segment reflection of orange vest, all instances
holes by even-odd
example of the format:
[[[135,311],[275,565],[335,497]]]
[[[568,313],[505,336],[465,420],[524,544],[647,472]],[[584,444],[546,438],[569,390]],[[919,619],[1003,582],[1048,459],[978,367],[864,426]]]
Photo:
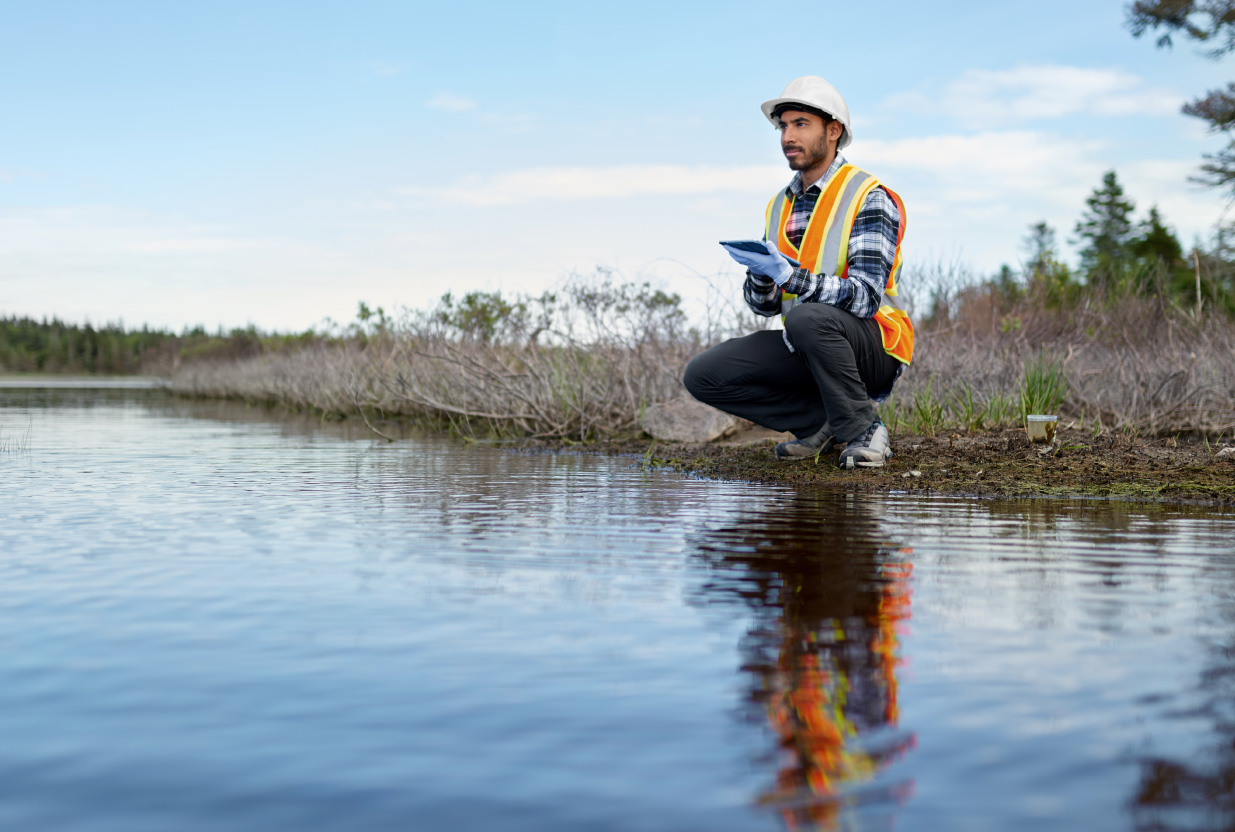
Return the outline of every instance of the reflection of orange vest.
[[[847,163],[836,172],[819,197],[799,245],[795,247],[784,233],[795,198],[790,191],[782,191],[771,199],[765,213],[765,239],[775,239],[782,254],[795,259],[814,274],[825,274],[847,279],[849,239],[855,220],[871,190],[882,185],[874,176]],[[913,327],[906,312],[883,302],[874,317],[880,328],[885,351],[904,364],[910,364],[913,351]],[[901,244],[906,226],[906,215],[903,203],[897,194],[884,187],[898,208],[900,220],[893,263],[885,287],[884,298],[897,296],[896,281],[902,266]],[[786,314],[796,301],[796,295],[782,293],[782,315]]]
[[[856,621],[835,618],[822,621],[818,629],[802,630],[785,621],[785,633],[776,670],[763,678],[765,689],[771,693],[767,704],[769,720],[783,747],[792,751],[779,770],[775,791],[762,797],[761,802],[785,804],[782,814],[790,829],[798,828],[797,819],[812,820],[820,828],[831,828],[842,805],[835,798],[848,788],[872,779],[895,755],[914,745],[912,736],[876,752],[857,741],[860,731],[884,726],[859,724],[850,718],[851,708],[860,708],[847,664],[820,642],[821,632],[829,643],[867,650],[873,661],[859,670],[869,675],[865,681],[880,687],[884,702],[883,725],[895,727],[899,720],[897,669],[902,665],[899,640],[911,616],[912,561],[886,560],[879,569],[880,593],[874,613]],[[912,555],[908,547],[888,552],[891,557]],[[869,684],[861,684],[855,690],[871,696]],[[824,801],[812,801],[802,792],[806,789]]]

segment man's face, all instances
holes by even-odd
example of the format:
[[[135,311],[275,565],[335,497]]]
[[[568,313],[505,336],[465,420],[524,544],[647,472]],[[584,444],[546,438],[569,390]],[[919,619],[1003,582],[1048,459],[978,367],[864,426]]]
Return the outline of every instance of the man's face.
[[[792,170],[798,171],[811,169],[826,160],[828,155],[829,137],[833,143],[839,137],[840,129],[832,130],[834,124],[836,128],[841,128],[840,124],[834,121],[826,124],[820,116],[802,111],[786,110],[779,117],[782,150]],[[833,131],[837,136],[830,136]]]

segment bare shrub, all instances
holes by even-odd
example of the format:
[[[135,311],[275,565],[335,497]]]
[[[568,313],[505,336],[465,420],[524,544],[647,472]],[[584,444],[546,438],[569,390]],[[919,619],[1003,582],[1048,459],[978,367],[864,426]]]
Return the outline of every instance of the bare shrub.
[[[1180,307],[1163,288],[1167,276],[1159,269],[1146,268],[1072,290],[1074,296],[1061,303],[1056,287],[1031,284],[1013,298],[991,281],[966,285],[954,274],[946,315],[935,314],[920,328],[914,366],[899,383],[894,397],[905,403],[929,385],[968,390],[980,403],[1019,398],[1034,362],[1054,362],[1062,369],[1066,390],[1060,409],[1064,415],[1100,428],[1122,428],[1150,434],[1199,433],[1216,435],[1235,430],[1235,322],[1221,312],[1201,313]],[[904,404],[890,408],[911,429],[915,426]],[[951,423],[964,424],[963,408],[949,407]],[[1020,415],[1019,408],[1003,417],[1005,421]]]
[[[675,295],[598,270],[591,275],[573,275],[558,290],[533,298],[478,292],[444,298],[432,311],[406,311],[396,320],[362,306],[361,320],[340,337],[306,342],[305,346],[226,362],[187,362],[172,374],[172,389],[186,395],[238,398],[363,417],[372,426],[372,415],[399,415],[447,426],[466,436],[533,437],[579,442],[634,434],[647,405],[687,397],[680,381],[687,360],[715,342],[768,325],[732,301],[732,277],[710,283],[704,297],[730,297],[693,326]],[[1163,289],[1164,274],[1149,269],[1085,286],[1042,280],[1020,287],[1008,277],[980,283],[957,261],[942,261],[905,277],[906,288],[919,279],[914,305],[920,308],[916,358],[880,412],[891,427],[929,434],[947,429],[979,430],[1018,423],[1028,408],[1054,407],[1081,425],[1162,434],[1190,432],[1218,435],[1235,431],[1235,323],[1222,313],[1180,308]]]
[[[171,377],[173,391],[186,395],[239,398],[338,413],[399,415],[439,423],[467,436],[530,437],[582,442],[638,433],[638,420],[646,406],[687,396],[680,381],[686,362],[719,336],[742,332],[736,316],[713,315],[706,323],[706,335],[689,325],[678,297],[645,284],[619,282],[611,272],[600,270],[590,275],[574,275],[561,290],[533,298],[503,299],[499,293],[473,292],[458,298],[448,295],[431,311],[406,311],[397,322],[380,314],[363,336],[295,351],[230,362],[185,366]],[[755,316],[747,313],[746,331],[756,326]]]

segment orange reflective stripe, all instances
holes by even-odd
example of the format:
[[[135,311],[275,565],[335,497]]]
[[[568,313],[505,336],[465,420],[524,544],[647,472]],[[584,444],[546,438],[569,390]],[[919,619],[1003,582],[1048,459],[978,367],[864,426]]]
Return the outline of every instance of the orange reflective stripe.
[[[802,255],[799,259],[803,266],[815,273],[819,272],[822,265],[817,262],[822,249],[827,229],[833,222],[839,206],[839,200],[847,184],[857,175],[862,174],[861,170],[847,163],[839,169],[817,201],[803,236],[801,249]]]

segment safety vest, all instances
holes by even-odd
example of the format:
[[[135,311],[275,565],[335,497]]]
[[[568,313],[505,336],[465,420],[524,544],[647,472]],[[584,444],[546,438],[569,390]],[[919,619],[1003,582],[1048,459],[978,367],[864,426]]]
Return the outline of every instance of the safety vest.
[[[765,239],[775,240],[782,254],[792,258],[816,275],[835,275],[848,280],[848,247],[853,225],[869,193],[876,187],[883,187],[876,177],[850,164],[844,164],[827,184],[813,210],[799,246],[794,246],[785,233],[795,198],[789,190],[781,191],[770,200],[765,215]],[[886,302],[887,297],[897,297],[896,281],[902,266],[901,246],[906,228],[906,212],[902,201],[896,193],[884,187],[896,205],[900,215],[893,265],[888,276],[880,306],[874,317],[880,328],[884,350],[905,365],[912,361],[914,331],[907,313]],[[783,291],[781,306],[782,317],[795,305],[797,296]]]

